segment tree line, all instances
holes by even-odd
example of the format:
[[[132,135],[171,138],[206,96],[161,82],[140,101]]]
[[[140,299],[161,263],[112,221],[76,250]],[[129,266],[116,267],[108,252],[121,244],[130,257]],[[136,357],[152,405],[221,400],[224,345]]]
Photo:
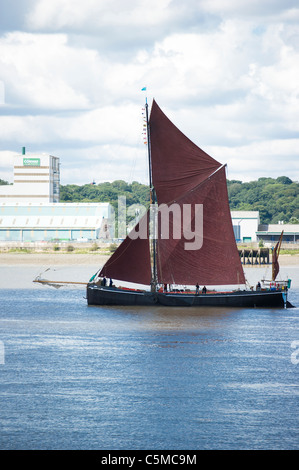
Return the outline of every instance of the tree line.
[[[252,182],[244,183],[238,180],[228,180],[227,182],[229,201],[231,210],[259,211],[261,223],[277,223],[282,220],[285,223],[299,223],[299,186],[298,182],[294,182],[289,178],[284,175],[275,179],[264,177]],[[149,189],[147,185],[136,182],[129,184],[122,180],[118,180],[111,183],[107,182],[96,184],[87,184],[82,186],[72,185],[62,185],[60,188],[60,202],[110,202],[117,212],[118,196],[125,196],[128,206],[135,204],[140,204],[144,206],[149,206]]]
[[[236,180],[228,181],[228,191],[230,206],[231,210],[250,210],[259,211],[261,223],[265,224],[272,223],[274,224],[282,221],[295,224],[299,223],[299,186],[298,182],[294,182],[289,178],[285,176],[281,176],[275,179],[264,177],[260,178],[256,181],[246,183]]]
[[[228,180],[227,184],[229,201],[231,210],[259,211],[261,223],[265,224],[270,223],[277,223],[282,220],[285,223],[299,223],[299,183],[293,181],[289,178],[285,176],[281,176],[275,179],[264,177],[257,179],[259,180],[245,183],[238,180]],[[118,180],[113,182],[105,182],[97,184],[73,185],[75,184],[60,185],[60,202],[110,202],[117,213],[118,207],[118,196],[126,196],[127,207],[136,204],[140,204],[147,207],[150,203],[148,186],[137,182],[128,183],[122,180]],[[0,179],[0,185],[9,183]]]

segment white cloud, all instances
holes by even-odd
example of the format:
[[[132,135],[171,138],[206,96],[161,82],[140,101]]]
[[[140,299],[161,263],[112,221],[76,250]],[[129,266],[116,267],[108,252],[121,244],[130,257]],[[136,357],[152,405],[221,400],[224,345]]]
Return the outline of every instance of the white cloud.
[[[216,159],[227,163],[228,179],[238,179],[242,181],[251,181],[260,177],[267,176],[276,177],[289,174],[292,179],[295,179],[293,175],[298,175],[299,169],[298,151],[299,139],[279,139],[267,140],[259,142],[253,142],[247,145],[234,147],[209,147],[208,149]]]
[[[48,152],[61,157],[64,182],[86,182],[94,170],[102,180],[111,180],[118,175],[129,178],[130,171],[124,169],[133,161],[140,162],[140,110],[145,96],[139,91],[146,85],[149,104],[153,96],[172,121],[196,143],[221,161],[229,163],[230,172],[242,172],[245,166],[248,170],[246,175],[286,173],[279,159],[280,154],[287,162],[291,179],[299,178],[294,162],[297,157],[295,143],[298,138],[299,116],[298,106],[299,42],[298,10],[293,0],[282,2],[276,0],[247,2],[245,6],[235,0],[190,0],[186,3],[175,0],[132,1],[74,0],[32,0],[23,21],[26,31],[12,31],[0,37],[0,92],[5,86],[5,103],[1,105],[0,130],[3,151],[10,151],[25,145],[29,150]],[[142,164],[140,173],[136,172],[143,181],[147,165]],[[275,168],[268,163],[272,153]]]
[[[112,107],[105,107],[85,112],[74,114],[67,119],[62,115],[50,116],[52,115],[6,116],[0,116],[0,139],[3,141],[13,141],[17,135],[19,142],[29,142],[41,144],[45,141],[48,145],[52,142],[58,141],[61,143],[92,143],[111,144],[120,143],[127,146],[136,145],[142,141],[142,125],[141,106],[127,106],[118,108]]]
[[[91,92],[94,87],[92,83],[95,78],[96,72],[100,74],[103,69],[95,51],[83,49],[75,49],[68,46],[67,41],[67,36],[62,34],[54,35],[31,34],[18,32],[14,32],[6,35],[0,39],[0,68],[2,77],[6,85],[7,93],[14,104],[19,106],[24,105],[31,107],[35,107],[51,109],[71,109],[86,108],[90,106],[90,91],[87,85],[91,85]]]
[[[13,183],[13,164],[15,153],[11,151],[0,151],[0,179]]]
[[[148,184],[148,164],[146,151],[146,147],[130,147],[117,144],[108,144],[70,150],[61,150],[68,158],[66,163],[62,163],[61,174],[61,183],[66,184],[70,183],[75,184],[85,184],[94,181],[98,183],[107,181],[124,180],[128,182],[137,181]],[[76,164],[72,166],[71,161],[72,159]]]
[[[200,0],[201,6],[206,11],[223,16],[228,15],[231,17],[257,17],[265,19],[264,17],[273,19],[274,16],[278,15],[285,14],[289,17],[290,13],[297,9],[298,5],[297,0],[286,0],[282,2],[279,0],[252,0],[244,2],[240,2],[239,0]]]
[[[4,83],[1,79],[0,82],[0,105],[4,104],[5,100],[5,88]]]
[[[59,30],[62,28],[73,28],[75,29],[113,26],[114,28],[118,26],[140,26],[143,19],[143,27],[159,23],[166,20],[170,13],[167,9],[172,0],[151,0],[150,7],[147,0],[116,0],[86,0],[83,2],[80,0],[47,0],[39,0],[36,4],[35,8],[27,15],[27,25],[35,29],[48,28],[55,30]]]

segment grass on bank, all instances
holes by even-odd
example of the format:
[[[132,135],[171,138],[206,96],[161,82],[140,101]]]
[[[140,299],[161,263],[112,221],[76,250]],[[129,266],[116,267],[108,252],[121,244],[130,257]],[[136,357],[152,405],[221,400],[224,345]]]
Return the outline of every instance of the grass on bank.
[[[87,254],[91,254],[110,255],[114,253],[118,246],[117,244],[113,243],[106,247],[100,247],[95,243],[87,248],[79,248],[75,247],[71,244],[66,246],[54,245],[53,247],[39,248],[18,247],[12,248],[0,248],[0,253],[20,253],[25,254],[38,253],[42,254],[43,253],[49,254],[50,253],[56,253]],[[282,248],[280,251],[280,255],[299,255],[299,249],[286,249]]]
[[[112,244],[104,248],[100,247],[96,244],[95,244],[90,247],[86,248],[77,248],[72,245],[64,246],[55,245],[51,248],[48,247],[43,249],[39,248],[38,249],[34,248],[21,247],[9,248],[1,248],[0,253],[8,253],[31,254],[37,253],[40,254],[58,253],[67,254],[88,254],[111,255],[115,251],[118,245]]]
[[[299,249],[281,249],[280,252],[281,255],[298,255],[299,253]]]

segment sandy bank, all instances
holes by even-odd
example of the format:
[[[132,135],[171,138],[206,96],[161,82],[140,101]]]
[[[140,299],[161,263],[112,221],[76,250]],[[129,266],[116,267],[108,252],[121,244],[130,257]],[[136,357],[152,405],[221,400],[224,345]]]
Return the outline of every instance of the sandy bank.
[[[43,266],[48,265],[50,266],[55,265],[64,265],[62,266],[71,265],[103,265],[110,256],[105,255],[95,254],[84,254],[62,253],[0,253],[0,265],[12,266],[19,265],[19,266],[26,265],[39,265]]]
[[[281,266],[299,266],[299,255],[280,255],[279,258],[279,262]]]
[[[94,254],[84,254],[62,253],[17,253],[13,252],[11,253],[0,253],[0,264],[9,266],[18,265],[39,265],[43,266],[48,265],[98,265],[100,266],[104,264],[109,257],[108,255]],[[299,255],[280,255],[279,260],[281,266],[299,266]]]

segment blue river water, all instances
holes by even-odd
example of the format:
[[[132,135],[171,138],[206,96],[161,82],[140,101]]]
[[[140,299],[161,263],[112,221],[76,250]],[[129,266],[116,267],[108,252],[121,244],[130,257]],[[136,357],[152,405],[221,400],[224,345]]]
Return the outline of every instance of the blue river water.
[[[209,308],[199,309],[132,307],[123,308],[87,306],[84,289],[38,287],[18,289],[18,285],[0,289],[0,449],[48,449],[155,450],[250,449],[298,449],[299,445],[299,287],[295,285],[289,299],[298,307],[291,309],[235,309]]]

